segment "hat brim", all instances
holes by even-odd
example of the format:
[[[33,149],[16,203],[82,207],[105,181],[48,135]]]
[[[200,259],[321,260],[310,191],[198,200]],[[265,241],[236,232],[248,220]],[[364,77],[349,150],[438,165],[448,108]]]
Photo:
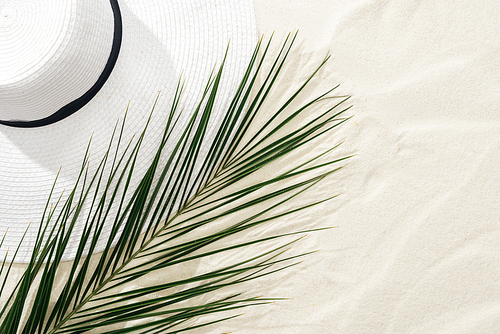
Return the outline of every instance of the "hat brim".
[[[0,256],[9,248],[15,249],[29,225],[32,224],[16,258],[16,262],[25,262],[29,260],[30,253],[51,188],[58,173],[59,177],[54,191],[56,195],[72,188],[77,178],[91,135],[90,169],[95,168],[106,151],[116,122],[123,119],[128,106],[127,119],[123,135],[124,143],[143,130],[156,98],[160,95],[146,138],[141,148],[141,159],[137,162],[136,173],[141,174],[147,169],[163,132],[166,117],[181,73],[186,82],[182,102],[185,110],[180,125],[188,119],[189,113],[199,101],[208,77],[216,64],[221,64],[230,40],[229,51],[225,66],[225,75],[219,91],[219,106],[211,122],[216,122],[221,119],[223,111],[243,74],[254,49],[257,38],[257,31],[252,0],[227,1],[173,1],[151,0],[146,2],[135,0],[119,0],[123,23],[123,37],[120,55],[108,80],[96,96],[85,106],[74,114],[54,124],[37,128],[15,128],[0,126],[0,234],[8,232]],[[64,260],[73,259],[77,244],[76,239],[69,243]],[[75,227],[75,236],[83,227],[83,222]],[[101,251],[105,244],[97,246],[96,251]],[[209,131],[207,138],[213,137],[213,131]]]

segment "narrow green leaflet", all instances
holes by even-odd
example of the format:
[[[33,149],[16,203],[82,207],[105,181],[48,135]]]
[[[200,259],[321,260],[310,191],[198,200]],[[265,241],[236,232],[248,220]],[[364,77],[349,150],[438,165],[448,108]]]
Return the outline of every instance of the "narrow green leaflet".
[[[90,174],[87,168],[89,147],[83,161],[78,180],[67,196],[55,198],[50,194],[30,261],[13,291],[5,291],[12,265],[4,259],[0,267],[0,297],[10,294],[5,305],[0,305],[0,333],[180,333],[237,317],[238,311],[251,306],[267,304],[280,299],[250,296],[243,289],[254,281],[296,265],[307,254],[291,255],[286,250],[312,230],[294,231],[278,235],[251,237],[250,230],[331,200],[335,196],[297,203],[296,199],[340,168],[347,157],[330,158],[338,143],[306,161],[296,161],[280,172],[255,175],[258,171],[275,165],[295,152],[335,129],[347,120],[343,115],[350,107],[343,107],[348,97],[332,96],[335,87],[293,110],[291,105],[327,61],[328,56],[288,100],[262,125],[256,129],[255,121],[276,84],[291,51],[296,35],[287,37],[265,74],[261,73],[271,44],[259,40],[245,73],[206,153],[202,153],[202,144],[206,146],[208,129],[223,77],[224,63],[211,74],[196,110],[182,111],[183,82],[179,81],[156,154],[146,173],[139,176],[135,170],[148,124],[135,140],[122,144],[122,132],[127,120],[116,126],[108,149],[95,173]],[[211,259],[218,256],[232,259],[202,271],[131,289],[123,289],[140,279],[159,273],[181,273],[190,263]],[[60,270],[63,256],[76,224],[81,221],[85,222],[74,261],[61,282]],[[165,154],[166,143],[170,144],[181,113],[190,112],[190,117],[172,151]],[[89,256],[104,237],[107,243],[102,253]],[[110,232],[104,232],[104,221],[112,224]],[[309,120],[293,127],[304,115]],[[141,181],[133,189],[131,180],[137,178]]]

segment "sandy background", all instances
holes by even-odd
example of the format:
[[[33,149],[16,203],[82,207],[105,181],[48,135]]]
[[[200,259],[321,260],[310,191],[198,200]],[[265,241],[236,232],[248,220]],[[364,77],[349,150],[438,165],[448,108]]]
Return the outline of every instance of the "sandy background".
[[[368,333],[500,333],[500,151],[500,39],[499,28],[500,5],[499,1],[351,0],[255,0],[259,31],[268,35],[274,30],[278,40],[289,31],[301,30],[285,77],[280,83],[284,93],[292,92],[328,52],[333,56],[304,97],[320,93],[340,83],[339,93],[353,95],[350,114],[355,116],[338,131],[302,153],[306,158],[335,143],[346,141],[337,155],[356,154],[344,170],[310,192],[308,198],[321,198],[326,195],[343,194],[338,199],[297,216],[292,220],[277,222],[272,228],[277,231],[324,226],[338,226],[332,230],[312,234],[292,248],[294,253],[321,249],[300,265],[253,286],[255,292],[267,296],[292,298],[269,306],[246,309],[245,316],[197,333],[285,333],[289,334]],[[188,271],[201,271],[211,263],[199,263]],[[268,110],[279,105],[281,96],[275,96]]]
[[[340,82],[342,93],[351,94],[354,118],[327,141],[346,140],[343,151],[357,154],[342,175],[328,180],[330,191],[344,193],[338,201],[311,212],[309,218],[314,224],[337,225],[337,229],[312,235],[298,246],[299,250],[322,249],[290,274],[282,276],[277,285],[268,287],[266,294],[291,297],[290,301],[248,311],[246,316],[221,329],[238,333],[498,333],[500,329],[500,143],[500,63],[500,2],[396,0],[391,1],[343,0],[256,0],[258,26],[262,34],[276,31],[276,37],[299,28],[299,52],[294,55],[297,71],[288,73],[290,85],[294,85],[329,52],[333,56],[316,85],[318,93]],[[325,190],[321,187],[309,196],[321,196]]]

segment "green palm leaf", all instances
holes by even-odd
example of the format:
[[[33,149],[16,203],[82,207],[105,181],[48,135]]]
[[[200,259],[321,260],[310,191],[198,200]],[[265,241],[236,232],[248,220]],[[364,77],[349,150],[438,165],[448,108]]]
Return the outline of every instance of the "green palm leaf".
[[[341,115],[348,109],[341,106],[349,98],[330,96],[334,88],[290,112],[289,107],[327,61],[328,56],[302,85],[265,124],[254,130],[256,117],[273,88],[291,50],[295,37],[288,36],[259,87],[256,83],[270,47],[270,40],[264,47],[259,40],[246,72],[205,155],[201,151],[222,78],[224,62],[208,81],[203,96],[190,118],[172,152],[164,156],[164,147],[170,139],[179,119],[183,83],[179,81],[162,138],[153,161],[135,189],[131,189],[131,180],[137,176],[134,170],[148,125],[135,141],[127,143],[119,155],[118,148],[112,152],[113,140],[121,144],[121,135],[125,122],[116,128],[108,150],[95,173],[91,176],[87,170],[88,154],[84,157],[78,181],[65,199],[49,197],[31,259],[24,274],[0,309],[0,333],[178,333],[233,318],[236,310],[251,306],[270,303],[277,299],[247,296],[243,293],[227,293],[227,289],[261,278],[295,265],[303,255],[286,255],[286,250],[307,231],[296,231],[285,234],[249,239],[244,232],[327,201],[335,196],[279,211],[283,204],[288,203],[340,168],[338,164],[350,157],[328,158],[338,144],[307,161],[300,161],[281,172],[260,180],[248,178],[255,172],[278,162],[346,121]],[[126,291],[123,286],[146,276],[188,265],[194,261],[236,252],[246,255],[204,272]],[[73,263],[62,283],[57,280],[62,258],[75,225],[82,218],[84,205],[92,207],[84,216],[85,225]],[[335,101],[300,127],[290,129],[292,122],[323,101]],[[0,269],[0,298],[4,290],[11,267],[4,260]],[[107,241],[104,252],[92,256],[98,241],[105,237]],[[104,222],[112,220],[111,233],[103,233]],[[198,320],[207,315],[216,316],[216,320]],[[111,217],[112,208],[117,208],[115,217]],[[266,245],[270,245],[264,251],[255,251]],[[237,238],[237,243],[227,243],[232,238]],[[56,282],[62,287],[56,291]]]

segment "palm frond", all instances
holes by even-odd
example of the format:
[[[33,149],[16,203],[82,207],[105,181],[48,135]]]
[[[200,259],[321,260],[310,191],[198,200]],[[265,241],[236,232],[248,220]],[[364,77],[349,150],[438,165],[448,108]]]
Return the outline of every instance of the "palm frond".
[[[290,164],[285,170],[261,179],[249,178],[256,172],[274,165],[344,123],[348,118],[341,117],[350,107],[342,107],[348,98],[332,96],[333,88],[292,111],[289,107],[328,60],[328,56],[290,98],[261,126],[254,130],[254,122],[275,85],[289,55],[296,36],[288,35],[259,88],[256,84],[271,46],[271,39],[264,47],[262,38],[258,43],[245,73],[206,153],[202,153],[212,114],[217,105],[217,92],[223,78],[224,62],[209,78],[202,97],[172,150],[166,157],[164,150],[178,124],[183,86],[179,81],[157,151],[146,173],[141,176],[136,175],[135,168],[149,121],[137,139],[127,143],[119,155],[118,147],[112,152],[113,142],[120,148],[125,120],[115,128],[108,150],[91,176],[88,171],[88,148],[78,180],[68,196],[54,199],[51,193],[40,225],[32,256],[23,275],[0,310],[0,333],[177,333],[209,325],[235,317],[235,310],[272,302],[277,299],[247,296],[243,293],[227,293],[226,290],[294,266],[306,254],[286,255],[287,249],[309,231],[294,231],[278,235],[249,238],[244,232],[331,200],[334,196],[283,209],[285,203],[289,203],[342,167],[338,165],[350,157],[329,158],[338,145],[334,145],[311,159]],[[204,272],[126,291],[123,286],[147,276],[188,265],[196,261],[235,252],[245,255]],[[57,292],[55,288],[63,256],[75,226],[83,218],[85,225],[79,241],[75,259]],[[290,129],[292,123],[319,103],[336,101],[298,127]],[[0,290],[0,298],[11,267],[4,260],[0,269],[0,276],[5,273]],[[107,239],[103,253],[92,255],[101,238]],[[131,190],[131,179],[141,177],[138,186]],[[211,321],[196,320],[214,314],[218,319]],[[112,224],[110,233],[104,233],[104,221]],[[269,245],[267,250],[254,252],[257,247]],[[90,206],[89,214],[83,213],[85,204]],[[34,296],[31,301],[27,296],[34,291]]]

